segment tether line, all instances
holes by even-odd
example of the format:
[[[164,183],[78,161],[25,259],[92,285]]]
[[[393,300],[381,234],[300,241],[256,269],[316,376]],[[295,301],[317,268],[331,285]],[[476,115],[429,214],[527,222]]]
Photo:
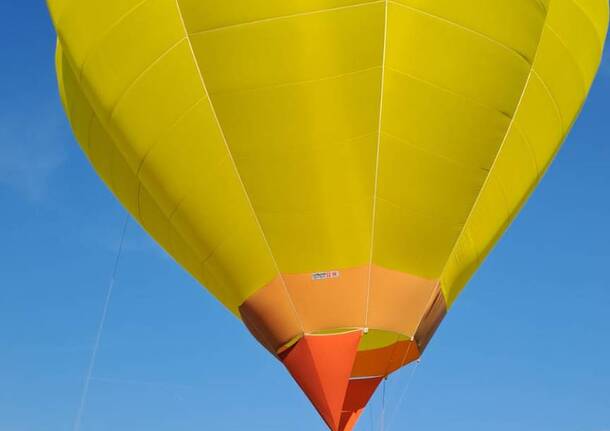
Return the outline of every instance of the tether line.
[[[416,362],[412,369],[411,373],[404,387],[396,405],[390,414],[388,418],[388,430],[390,429],[397,412],[399,409],[405,397],[408,392],[415,374],[418,368],[421,363],[421,359],[416,361]]]
[[[90,384],[95,366],[100,344],[113,291],[118,270],[120,259],[122,252],[127,228],[130,216],[126,214],[121,233],[120,239],[113,267],[109,284],[107,291],[101,316],[91,354],[89,364],[83,385],[79,407],[74,422],[73,431],[80,431],[82,419],[86,405]]]
[[[385,427],[385,422],[384,424],[385,419],[386,401],[386,395],[387,377],[385,377],[383,381],[382,392],[382,406],[380,416],[380,428],[379,426],[380,431],[383,431]]]

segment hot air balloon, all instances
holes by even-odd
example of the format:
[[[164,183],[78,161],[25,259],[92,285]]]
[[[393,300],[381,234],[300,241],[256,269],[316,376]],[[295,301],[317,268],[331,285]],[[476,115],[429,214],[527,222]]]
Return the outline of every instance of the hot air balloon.
[[[47,0],[58,35],[56,59],[60,93],[75,134],[93,167],[131,214],[167,252],[239,319],[265,348],[286,367],[332,431],[351,430],[382,379],[420,357],[448,309],[541,178],[574,121],[586,97],[599,64],[608,24],[608,0]]]

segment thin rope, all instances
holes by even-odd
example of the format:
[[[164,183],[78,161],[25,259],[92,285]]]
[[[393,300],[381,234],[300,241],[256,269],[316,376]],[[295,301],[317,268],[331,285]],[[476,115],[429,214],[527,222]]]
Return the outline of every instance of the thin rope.
[[[397,412],[402,404],[403,401],[409,390],[414,377],[416,372],[419,367],[421,360],[417,360],[415,365],[412,369],[411,373],[405,385],[397,403],[388,418],[388,430],[390,429]]]
[[[385,403],[386,395],[387,377],[383,379],[382,394],[382,404],[380,416],[380,431],[384,431],[385,422],[384,424],[385,418]]]
[[[114,263],[109,284],[107,291],[101,316],[92,350],[88,368],[84,381],[79,407],[74,423],[73,430],[78,431],[80,430],[82,419],[86,405],[90,385],[92,378],[93,371],[95,367],[96,361],[110,303],[114,287],[124,243],[127,228],[129,220],[129,214],[126,214]]]

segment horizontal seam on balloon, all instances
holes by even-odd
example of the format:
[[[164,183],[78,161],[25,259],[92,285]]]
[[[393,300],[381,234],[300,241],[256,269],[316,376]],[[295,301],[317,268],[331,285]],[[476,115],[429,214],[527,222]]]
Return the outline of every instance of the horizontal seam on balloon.
[[[147,158],[154,149],[162,142],[162,138],[168,136],[183,119],[195,109],[199,106],[201,102],[207,100],[207,97],[204,95],[193,103],[186,109],[175,119],[173,123],[161,132],[157,138],[149,147],[146,151],[139,163],[135,174],[139,176],[140,172]]]
[[[330,144],[338,145],[352,142],[370,136],[376,136],[377,132],[374,131],[369,132],[334,141]],[[263,209],[259,206],[259,210],[268,214],[276,214],[281,212],[268,209]],[[351,202],[349,203],[354,203],[366,200],[368,201],[370,198],[360,199]],[[305,210],[301,210],[298,212],[306,213],[311,211]]]
[[[325,81],[330,81],[344,77],[361,74],[381,68],[381,65],[376,65],[353,71],[341,73],[340,74],[324,76],[319,78],[305,80],[286,82],[285,83],[268,85],[243,89],[218,91],[209,93],[212,96],[226,96],[241,95],[283,88],[294,87],[304,85],[312,84]]]
[[[555,108],[558,117],[560,122],[560,134],[559,145],[554,150],[551,156],[551,160],[557,155],[565,138],[569,132],[571,125],[567,128],[563,128],[564,119],[560,108],[555,98],[555,97],[546,83],[534,68],[534,72],[543,86]],[[550,166],[550,162],[543,167],[541,171],[540,176],[542,178]]]
[[[151,196],[153,205],[156,207],[163,216],[164,221],[167,222],[167,228],[168,230],[167,235],[168,246],[171,242],[173,248],[172,232],[181,239],[183,244],[187,247],[187,251],[198,263],[201,258],[201,254],[193,244],[191,244],[175,225],[171,222],[170,218],[164,214],[158,202],[154,199],[153,195],[143,183],[134,176],[139,186],[138,192],[141,193],[141,188],[147,191],[147,193]],[[120,152],[114,143],[117,155],[125,161],[125,157]],[[144,219],[141,213],[136,217],[144,227]]]
[[[600,53],[603,52],[604,43],[605,37],[598,32],[597,27],[591,16],[589,14],[579,1],[572,0],[572,3],[580,10],[592,27],[597,39],[598,46]]]
[[[376,136],[376,131],[364,133],[359,135],[336,141],[337,144],[347,143],[369,136]],[[259,212],[269,214],[278,214],[286,211],[273,210],[269,209],[262,209],[259,205]],[[351,207],[355,204],[361,202],[370,200],[370,197],[347,202],[349,203],[344,207]],[[308,214],[319,213],[319,211],[303,210],[296,210],[293,212],[298,212],[304,214]]]
[[[199,252],[195,246],[190,243],[187,239],[173,223],[169,217],[166,217],[168,224],[168,243],[173,248],[177,248],[172,237],[178,237],[182,242],[186,248],[187,254],[188,252],[196,263],[197,261],[197,266],[201,272],[200,274],[194,274],[195,278],[200,281],[202,285],[208,284],[203,279],[204,277],[208,277],[204,272],[203,264],[201,266],[202,253]],[[211,290],[212,295],[216,297],[220,300],[221,295],[217,295]],[[153,200],[153,201],[158,208],[161,213],[162,211],[158,204]],[[234,294],[229,292],[229,297],[233,298]],[[238,305],[232,305],[236,312],[238,312],[236,308]],[[238,304],[237,298],[235,298],[235,304]],[[231,309],[228,304],[224,304],[229,308]],[[173,230],[174,235],[171,234]],[[146,186],[144,186],[145,190]]]
[[[427,79],[417,77],[409,73],[401,71],[395,68],[386,65],[386,69],[394,72],[409,79],[423,83],[429,86],[453,95],[480,107],[486,109],[490,111],[496,112],[507,119],[511,119],[513,116],[495,107],[490,106],[466,95],[450,89],[435,83]]]
[[[519,124],[516,124],[515,128],[519,135],[521,136],[525,143],[533,165],[536,172],[536,176],[538,181],[540,180],[541,176],[541,172],[537,158],[533,147],[530,140],[526,135],[524,131]]]
[[[554,95],[541,75],[537,72],[535,68],[533,70],[534,75],[536,76],[543,87],[548,96],[552,103],[556,111],[556,113],[559,118],[560,122],[559,126],[560,130],[560,137],[564,138],[568,131],[568,129],[564,128],[564,122],[565,120],[563,114],[559,105]]]
[[[174,217],[177,212],[187,197],[192,196],[188,193],[185,194],[178,203],[175,209],[167,218],[170,228],[174,230],[182,239],[193,251],[199,264],[205,264],[218,249],[223,244],[229,239],[229,235],[224,237],[215,245],[211,248],[207,247],[210,250],[205,250],[204,254],[198,246],[187,239],[188,235],[183,233],[179,226],[174,223]],[[216,166],[220,166],[228,162],[228,160],[224,160]]]
[[[135,175],[138,185],[138,189],[136,199],[136,205],[138,213],[137,215],[141,220],[141,198],[142,188],[143,184],[139,177],[140,169],[142,165],[140,163],[135,173]],[[174,231],[180,235],[185,244],[189,244],[189,246],[195,254],[200,254],[193,245],[190,245],[188,241],[180,234],[178,230],[172,222],[173,212],[170,216],[166,216],[171,227]],[[159,57],[155,63],[157,62],[166,55],[174,48],[187,38],[183,38]],[[187,113],[191,109],[198,105],[201,101],[206,99],[208,97],[204,96],[190,107]],[[157,202],[155,203],[162,213],[165,215],[161,208]],[[154,64],[153,62],[147,69],[151,69]],[[175,121],[177,123],[181,118]],[[208,254],[205,259],[209,258]],[[141,76],[147,71],[145,70]],[[136,79],[134,83],[138,80]],[[121,157],[123,157],[121,153]]]
[[[109,117],[109,121],[112,121],[116,112],[125,98],[128,94],[135,86],[148,72],[168,55],[182,43],[188,38],[182,37],[176,42],[159,55],[159,56],[144,69],[140,72],[138,76],[133,80],[131,82],[118,97],[110,111]]]
[[[229,241],[235,237],[244,226],[240,224],[235,224],[237,225],[232,226],[231,232],[223,237],[221,241],[219,241],[203,259],[200,263],[204,266],[213,258],[223,245],[224,245]]]
[[[401,212],[413,214],[422,219],[429,221],[437,222],[437,224],[449,228],[461,228],[463,224],[445,217],[439,216],[436,214],[432,214],[428,213],[409,207],[402,206],[395,202],[389,199],[382,196],[377,196],[377,200],[385,202],[394,207]]]
[[[501,176],[498,175],[494,177],[500,191],[501,196],[504,203],[504,207],[506,214],[506,220],[504,223],[505,226],[508,227],[512,221],[514,216],[512,210],[511,212],[511,207],[505,187]],[[502,229],[503,225],[499,228]]]
[[[168,228],[173,229],[176,234],[181,238],[183,242],[188,248],[190,252],[195,256],[200,255],[195,249],[175,227],[171,223],[168,217],[164,216],[164,217],[168,223]],[[109,138],[113,145],[113,152],[124,161],[126,162],[126,158],[119,150],[114,138],[108,134],[108,138]],[[108,170],[109,177],[109,181],[112,189],[116,189],[116,186],[114,184],[114,178],[113,171],[112,167]],[[140,184],[147,190],[149,189],[139,181],[134,172],[130,170],[134,175],[134,179]],[[153,199],[153,203],[159,210],[163,215],[163,212],[160,207],[158,203]],[[143,225],[144,223],[141,214],[136,217]],[[113,156],[111,160],[115,160]],[[99,124],[99,118],[98,121]]]
[[[127,11],[112,24],[91,44],[79,69],[78,79],[79,83],[82,79],[83,72],[88,60],[92,54],[95,48],[100,45],[111,32],[133,13],[150,0],[142,0]]]
[[[386,0],[374,0],[345,6],[335,7],[323,9],[280,16],[266,18],[240,23],[223,26],[189,33],[190,36],[197,36],[203,34],[222,31],[242,27],[254,25],[261,23],[265,23],[284,20],[287,19],[315,15],[330,12],[356,8],[369,6],[370,5],[383,3]]]
[[[510,132],[514,126],[514,118],[516,118],[516,113],[507,130],[505,136],[497,152],[489,172],[464,222],[462,230],[456,237],[454,244],[440,273],[439,278],[442,279],[448,264],[464,232],[468,225],[471,218],[479,204],[481,197],[488,189],[488,187],[492,180],[492,175],[498,159],[499,159],[505,144],[508,140],[508,136],[510,136]],[[529,84],[532,74],[530,73],[526,82],[521,100],[522,100],[525,94],[525,90]],[[474,249],[476,256],[476,261],[480,263],[480,254],[478,250]],[[520,103],[518,104],[516,112],[518,112]]]
[[[188,247],[188,251],[195,257],[200,255],[200,254],[193,245],[191,245],[175,226],[172,224],[170,219],[166,215],[164,217],[168,223],[168,228],[173,230],[182,240],[184,244]],[[119,150],[114,138],[113,138],[108,134],[109,138],[113,144],[114,153],[124,161],[126,162],[126,159],[123,155]],[[116,189],[112,167],[108,171],[109,176],[109,180],[112,189]],[[138,184],[138,191],[140,194],[140,187],[144,187],[148,192],[148,188],[136,177],[133,171],[134,177]],[[153,203],[159,210],[162,215],[163,213],[161,208],[157,202],[153,198]],[[140,222],[144,224],[143,219],[141,213],[136,217]],[[116,157],[112,157],[111,162],[113,165],[112,161]],[[95,114],[93,115],[97,118]],[[99,118],[98,121],[99,124]],[[169,242],[169,236],[168,239]]]
[[[276,259],[270,244],[265,234],[262,224],[258,218],[251,200],[245,185],[241,177],[221,124],[209,93],[191,41],[181,8],[178,0],[174,1],[180,18],[188,45],[191,53],[192,59],[197,69],[201,84],[208,99],[212,113],[225,145],[227,153],[234,169],[235,174],[239,180],[246,200],[250,208],[253,217],[260,231],[262,238],[266,245],[272,261],[281,280],[289,303],[293,311],[294,315],[304,333],[304,325],[289,290],[283,277]]]
[[[98,123],[106,133],[112,145],[113,152],[125,162],[129,166],[127,159],[120,150],[116,140],[108,131],[93,108],[91,102],[86,98],[85,98]],[[168,217],[168,228],[173,230],[175,232],[176,236],[180,238],[186,247],[186,252],[193,257],[196,262],[200,254],[186,239],[171,223]],[[116,189],[113,165],[114,167],[114,155],[111,159],[111,165],[108,171],[108,184],[111,190],[116,194]],[[201,272],[193,275],[204,285],[206,281],[201,278],[205,275]],[[171,232],[168,232],[168,245],[173,246],[171,238]],[[163,214],[159,205],[153,197],[153,203],[159,210]],[[130,171],[134,176],[134,178],[138,183],[139,181],[134,171],[130,167]],[[221,295],[217,295],[211,290],[212,295],[220,300]],[[237,311],[234,307],[230,307],[229,304],[225,304],[230,309]],[[74,74],[74,68],[70,62],[68,62],[70,67],[72,68]],[[142,218],[140,216],[139,221],[144,225]],[[203,271],[203,268],[198,268],[199,271]],[[144,188],[148,190],[145,185]],[[239,301],[233,301],[237,303]]]
[[[513,210],[511,210],[503,185],[499,177],[497,180],[500,191],[505,202],[506,210],[506,220],[499,226],[498,232],[507,229],[514,220],[533,191],[538,181],[531,182],[526,191],[517,202],[517,204]],[[487,247],[493,248],[494,244],[494,237],[497,241],[497,233],[489,242],[487,246],[482,248],[481,253],[477,248],[473,247],[474,252],[475,251],[477,263],[481,264],[483,260],[483,253]],[[474,243],[471,237],[471,242]]]
[[[399,204],[383,196],[377,196],[377,200],[385,202],[397,210],[402,213],[408,213],[416,216],[426,221],[430,221],[434,222],[434,224],[449,228],[453,230],[453,228],[460,229],[464,225],[458,220],[452,220],[447,217],[441,216],[435,213],[430,213],[415,209],[412,207],[407,207]]]
[[[482,196],[486,190],[487,185],[491,178],[493,171],[493,169],[502,152],[504,146],[513,127],[520,108],[526,95],[530,81],[533,75],[535,62],[540,50],[543,37],[543,29],[540,34],[534,58],[530,67],[530,71],[524,85],[514,114],[509,125],[508,126],[501,144],[492,163],[490,170],[464,222],[461,232],[457,235],[452,248],[447,257],[447,259],[441,270],[438,278],[442,279],[452,257],[460,242],[461,237],[463,236],[467,229],[471,218],[475,211]],[[548,19],[548,15],[547,13],[542,28],[544,28]]]
[[[572,61],[578,71],[579,76],[581,80],[581,85],[584,95],[588,94],[587,93],[587,82],[586,75],[576,57],[573,52],[564,41],[560,35],[554,28],[547,24],[546,27],[556,38],[568,54],[568,58]]]
[[[517,200],[516,205],[511,205],[508,196],[506,192],[506,188],[503,181],[501,177],[497,177],[497,182],[502,196],[505,204],[505,208],[507,213],[506,220],[503,226],[499,229],[506,228],[514,221],[518,214],[518,211],[521,207],[526,201],[535,184],[537,184],[538,175],[535,181],[531,182],[527,188],[525,193]]]
[[[267,215],[298,215],[306,217],[312,217],[324,215],[335,210],[348,210],[365,203],[370,204],[371,202],[371,196],[367,197],[363,197],[359,199],[350,200],[343,204],[334,206],[330,206],[323,209],[317,208],[297,208],[271,209],[260,206],[257,207],[259,213]]]
[[[192,188],[189,189],[189,192],[185,192],[182,197],[177,200],[176,204],[168,216],[170,223],[173,223],[173,219],[180,210],[187,199],[192,196],[191,190],[199,185],[197,184],[192,184]],[[229,163],[229,159],[224,159],[219,160],[217,164],[214,166],[214,170],[219,167],[226,163]]]
[[[481,171],[488,172],[489,168],[478,166],[473,166],[466,163],[438,153],[433,152],[418,145],[414,143],[411,139],[400,137],[382,130],[381,134],[397,140],[411,147],[429,155],[434,157],[439,158],[452,163],[463,168],[473,171]]]
[[[138,180],[138,215],[140,212],[140,191],[142,182],[140,177],[141,171],[147,159],[153,150],[162,142],[162,138],[168,136],[175,127],[191,112],[203,101],[206,100],[205,94],[189,107],[181,114],[177,118],[169,127],[161,132],[157,138],[149,147],[144,154],[137,166],[135,173]]]
[[[438,15],[433,14],[424,10],[408,5],[391,0],[388,0],[389,2],[405,9],[414,11],[421,14],[451,25],[466,32],[477,36],[500,47],[516,56],[530,66],[532,63],[524,54],[500,41],[493,38],[483,33],[460,24]]]

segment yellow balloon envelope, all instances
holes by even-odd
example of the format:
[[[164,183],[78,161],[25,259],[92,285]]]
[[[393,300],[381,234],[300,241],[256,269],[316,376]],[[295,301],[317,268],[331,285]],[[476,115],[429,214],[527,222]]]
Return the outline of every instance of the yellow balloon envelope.
[[[60,91],[76,137],[97,172],[134,217],[189,272],[244,323],[263,346],[283,362],[333,431],[351,430],[381,379],[420,356],[451,304],[515,215],[544,173],[579,112],[599,64],[608,23],[608,0],[47,0],[58,35],[57,62]]]

